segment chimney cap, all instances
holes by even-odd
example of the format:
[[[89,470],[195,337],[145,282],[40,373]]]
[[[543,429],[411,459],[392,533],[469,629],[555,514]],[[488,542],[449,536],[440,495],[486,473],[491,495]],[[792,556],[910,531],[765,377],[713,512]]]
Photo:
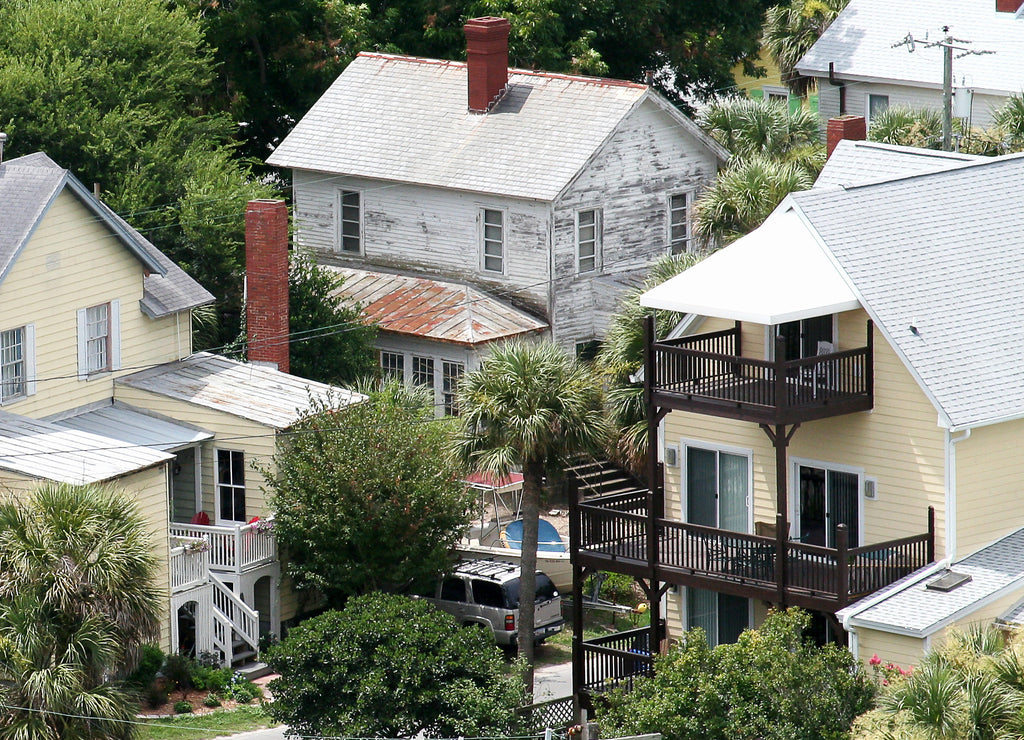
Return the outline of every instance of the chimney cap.
[[[469,31],[470,29],[489,30],[487,31],[501,30],[512,27],[510,21],[504,17],[496,16],[482,16],[467,20],[463,30]]]

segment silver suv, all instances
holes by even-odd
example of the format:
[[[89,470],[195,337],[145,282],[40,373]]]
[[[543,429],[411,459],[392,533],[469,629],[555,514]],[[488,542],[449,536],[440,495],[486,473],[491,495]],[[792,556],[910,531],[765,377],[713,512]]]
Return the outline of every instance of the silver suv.
[[[450,614],[463,626],[479,625],[490,629],[499,645],[515,647],[519,614],[520,570],[517,565],[489,560],[468,560],[459,562],[453,573],[440,581],[433,598],[426,598],[440,609]],[[562,630],[564,623],[561,612],[561,599],[555,586],[548,576],[538,570],[536,575],[535,640],[537,644]]]

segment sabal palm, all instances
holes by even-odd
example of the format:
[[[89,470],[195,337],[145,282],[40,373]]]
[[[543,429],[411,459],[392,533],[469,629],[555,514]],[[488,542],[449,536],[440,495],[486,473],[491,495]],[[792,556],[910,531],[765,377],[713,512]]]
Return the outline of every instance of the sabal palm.
[[[706,131],[731,152],[734,157],[741,159],[756,156],[786,159],[805,148],[820,149],[820,124],[817,114],[807,108],[800,107],[792,111],[784,104],[774,101],[756,100],[740,97],[724,97],[714,101],[700,112],[698,122]]]
[[[812,79],[798,75],[795,70],[797,63],[818,39],[845,6],[849,0],[794,0],[790,3],[773,7],[767,11],[762,29],[762,43],[779,68],[782,75],[782,81],[796,95],[803,96],[807,94]]]
[[[889,144],[932,149],[939,149],[942,141],[942,122],[938,112],[927,108],[914,108],[902,105],[892,106],[873,117],[868,134],[868,140]]]
[[[140,643],[158,637],[159,593],[153,585],[156,565],[147,527],[130,498],[96,486],[52,484],[0,505],[0,695],[7,706],[33,708],[38,712],[12,711],[0,716],[0,738],[97,737],[129,737],[131,732],[112,729],[124,726],[110,722],[130,714],[130,704],[112,679],[130,668]],[[79,721],[61,715],[81,715],[92,719]]]
[[[1009,97],[1004,105],[996,112],[994,119],[997,130],[1010,151],[1024,151],[1024,94],[1018,93]]]
[[[588,369],[552,342],[529,343],[514,341],[498,347],[481,364],[480,368],[464,377],[459,388],[460,427],[454,441],[454,453],[471,468],[504,476],[517,466],[523,473],[523,532],[518,634],[517,642],[528,666],[525,678],[528,690],[532,690],[535,579],[539,506],[545,472],[562,465],[573,455],[598,447],[603,440],[605,429],[600,406],[600,392]]]

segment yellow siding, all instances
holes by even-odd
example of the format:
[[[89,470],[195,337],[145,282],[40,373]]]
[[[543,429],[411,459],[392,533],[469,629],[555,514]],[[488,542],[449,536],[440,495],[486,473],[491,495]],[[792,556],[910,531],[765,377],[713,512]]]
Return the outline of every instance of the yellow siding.
[[[904,668],[916,665],[925,652],[925,643],[923,639],[862,628],[858,628],[857,632],[858,646],[858,657],[865,666],[875,654],[880,658],[883,664],[893,663]]]
[[[138,306],[143,294],[144,265],[67,190],[58,196],[0,286],[0,330],[34,323],[36,328],[36,374],[38,381],[36,395],[5,405],[5,410],[33,417],[40,417],[112,397],[112,375],[187,356],[191,351],[188,318],[173,316],[152,320]],[[116,299],[120,301],[122,372],[97,376],[87,381],[77,380],[77,310]]]
[[[160,602],[161,648],[167,652],[170,648],[170,604],[168,506],[167,469],[164,464],[104,483],[113,490],[127,492],[137,503],[139,512],[146,522],[150,532],[152,551],[157,563],[154,585],[162,595]],[[17,497],[46,483],[43,481],[7,471],[0,471],[0,489]]]
[[[1024,497],[1024,457],[1020,453],[1021,440],[1024,440],[1024,421],[1019,420],[973,430],[969,438],[955,444],[956,486],[957,558],[961,558],[1024,525],[1024,506],[1020,505]],[[960,433],[953,438],[964,436]]]

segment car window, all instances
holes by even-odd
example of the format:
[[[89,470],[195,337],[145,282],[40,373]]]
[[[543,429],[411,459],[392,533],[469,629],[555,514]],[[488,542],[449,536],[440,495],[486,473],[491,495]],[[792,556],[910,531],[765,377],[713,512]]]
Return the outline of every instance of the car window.
[[[557,596],[558,594],[557,590],[550,578],[541,572],[536,575],[536,582],[535,601],[538,603],[549,600]],[[515,578],[502,585],[505,591],[505,602],[506,608],[517,609],[519,604],[520,578]]]
[[[471,583],[474,603],[482,606],[495,607],[500,608],[504,606],[504,597],[501,586],[495,582],[473,579]]]
[[[442,584],[440,598],[446,600],[462,602],[466,602],[466,597],[465,586],[463,580],[458,578],[445,578]]]
[[[538,602],[542,601],[546,601],[558,596],[558,592],[555,586],[548,576],[538,573],[536,577],[536,595],[535,597]]]

